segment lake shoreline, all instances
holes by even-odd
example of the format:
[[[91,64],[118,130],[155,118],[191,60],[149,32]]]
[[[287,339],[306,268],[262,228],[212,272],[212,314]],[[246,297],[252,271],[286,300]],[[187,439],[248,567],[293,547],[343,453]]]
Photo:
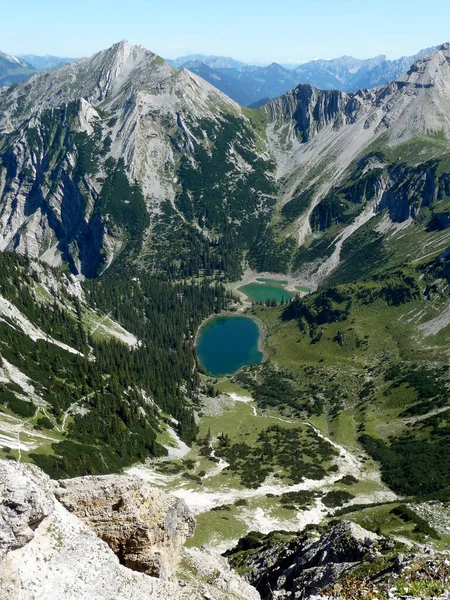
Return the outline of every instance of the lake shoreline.
[[[284,273],[260,272],[247,268],[240,280],[225,284],[235,292],[240,287],[244,286],[250,283],[255,282],[258,278],[262,278],[275,281],[284,280],[288,281],[286,288],[289,291],[295,291],[295,286],[306,287],[312,292],[316,291],[318,285],[302,277]]]
[[[313,292],[317,289],[317,285],[313,285],[302,278],[297,277],[289,274],[265,272],[260,273],[247,268],[240,280],[235,282],[226,284],[226,287],[239,296],[241,302],[245,308],[249,308],[253,302],[257,302],[261,300],[250,295],[241,288],[254,284],[262,287],[267,286],[271,286],[271,282],[276,283],[283,282],[284,285],[277,286],[273,286],[275,290],[275,299],[281,289],[291,299],[298,295],[301,297]],[[270,297],[270,290],[267,290],[267,297]],[[281,296],[276,301],[281,302]],[[266,281],[258,281],[258,279],[263,279]],[[300,290],[297,287],[306,288]],[[266,298],[261,299],[265,302]]]
[[[208,323],[217,318],[226,317],[244,317],[253,320],[256,324],[259,331],[258,344],[257,349],[262,355],[261,362],[256,364],[263,364],[268,359],[268,354],[265,348],[266,331],[263,323],[259,318],[254,315],[247,314],[243,312],[222,311],[221,313],[211,315],[204,319],[197,329],[194,341],[194,348],[198,347],[198,341],[201,331]],[[226,376],[236,375],[241,369],[246,367],[242,367],[234,373]]]

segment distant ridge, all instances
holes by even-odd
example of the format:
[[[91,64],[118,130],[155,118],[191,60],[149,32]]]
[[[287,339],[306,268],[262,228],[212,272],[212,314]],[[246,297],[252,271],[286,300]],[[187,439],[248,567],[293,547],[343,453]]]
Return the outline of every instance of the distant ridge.
[[[358,59],[348,56],[327,60],[319,59],[308,62],[294,68],[288,68],[275,62],[265,67],[248,65],[227,57],[198,55],[185,56],[169,62],[177,68],[186,68],[197,74],[244,106],[260,106],[262,99],[272,99],[285,93],[301,83],[308,83],[320,89],[330,90],[334,89],[345,92],[353,92],[363,88],[369,89],[394,80],[404,74],[415,61],[433,52],[436,48],[432,47],[421,50],[416,54],[389,61],[384,55],[366,59]]]

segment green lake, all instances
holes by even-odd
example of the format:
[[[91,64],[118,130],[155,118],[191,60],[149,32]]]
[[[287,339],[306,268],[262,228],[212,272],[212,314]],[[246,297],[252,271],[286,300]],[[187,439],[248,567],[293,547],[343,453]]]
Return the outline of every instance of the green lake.
[[[261,333],[257,323],[253,319],[242,316],[218,316],[207,322],[200,330],[197,342],[196,349],[200,364],[211,375],[216,376],[231,375],[244,366],[261,363],[264,356],[259,347]]]
[[[295,292],[288,291],[283,288],[289,283],[286,281],[268,280],[258,279],[255,281],[260,281],[264,283],[253,282],[238,288],[238,291],[243,292],[249,299],[257,302],[260,301],[264,302],[269,298],[270,300],[275,299],[279,304],[283,299],[287,300],[295,296]]]

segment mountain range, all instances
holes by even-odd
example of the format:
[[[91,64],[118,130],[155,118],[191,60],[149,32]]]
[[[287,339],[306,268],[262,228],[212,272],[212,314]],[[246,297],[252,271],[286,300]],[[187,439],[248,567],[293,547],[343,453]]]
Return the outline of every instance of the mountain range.
[[[5,86],[9,86],[23,81],[29,78],[36,73],[36,69],[30,64],[23,59],[0,52],[0,87]]]
[[[327,60],[316,60],[305,63],[293,68],[287,68],[275,62],[265,67],[245,65],[224,57],[196,55],[179,58],[171,62],[178,68],[188,68],[244,106],[249,106],[281,95],[303,82],[321,89],[355,92],[360,89],[377,87],[395,79],[407,72],[411,65],[422,57],[431,53],[434,48],[427,48],[414,55],[393,60],[389,60],[383,55],[370,59],[357,59],[348,56]]]
[[[40,56],[32,54],[28,54],[26,55],[19,55],[18,59],[19,58],[25,61],[36,69],[39,70],[51,70],[59,68],[66,64],[74,62],[79,59],[75,58],[59,57],[50,55]]]
[[[243,106],[258,107],[269,99],[279,96],[302,83],[308,83],[320,89],[335,89],[347,92],[353,92],[363,88],[372,88],[393,80],[405,73],[416,60],[432,52],[434,48],[427,48],[414,55],[393,60],[389,60],[383,55],[370,59],[357,59],[346,56],[329,60],[316,60],[292,67],[284,66],[274,62],[267,66],[249,65],[228,57],[201,55],[197,54],[166,61],[177,69],[187,68],[207,81]],[[16,57],[2,56],[0,63],[0,86],[23,81],[39,71],[57,69],[78,59],[52,56],[38,56],[29,54]]]
[[[408,73],[391,84],[350,94],[337,91],[320,91],[305,83],[257,110],[246,110],[188,69],[176,70],[152,52],[123,42],[92,57],[41,75],[16,88],[5,89],[0,95],[0,128],[4,175],[0,191],[2,248],[15,250],[59,264],[68,260],[73,271],[91,275],[103,269],[128,247],[144,257],[153,268],[170,268],[181,255],[183,268],[191,271],[201,258],[193,256],[190,239],[193,235],[200,247],[207,246],[210,265],[226,259],[230,272],[238,272],[244,250],[251,264],[263,270],[300,269],[306,239],[313,245],[328,234],[321,215],[326,205],[341,232],[328,248],[336,247],[326,264],[307,275],[313,283],[335,269],[340,249],[346,238],[372,216],[375,205],[387,206],[395,165],[389,157],[417,138],[428,140],[421,163],[438,158],[446,148],[438,142],[448,131],[448,45],[415,63]],[[362,161],[369,161],[363,171],[381,175],[369,202],[330,199],[344,193],[340,187]],[[270,249],[273,236],[282,238],[286,253],[279,256],[277,265],[271,265]],[[368,158],[380,146],[390,150],[376,161]],[[417,212],[407,205],[399,212],[408,218]],[[274,214],[280,213],[284,218],[273,228]],[[117,194],[117,178],[125,188]],[[264,258],[260,257],[260,244],[264,243]],[[173,245],[175,230],[178,238],[177,247]],[[125,203],[123,193],[131,198]]]
[[[448,561],[432,557],[449,547],[448,515],[450,512],[449,344],[450,339],[450,43],[400,65],[401,76],[377,86],[349,91],[319,88],[304,82],[256,108],[247,108],[186,67],[179,70],[151,51],[122,41],[90,57],[0,89],[0,483],[6,491],[0,521],[9,567],[14,568],[7,581],[14,587],[18,576],[33,590],[34,570],[25,573],[24,564],[35,564],[37,573],[48,568],[40,557],[52,547],[51,562],[70,566],[72,587],[52,569],[51,580],[63,590],[58,597],[76,599],[79,563],[83,564],[84,581],[93,581],[92,565],[103,555],[105,572],[114,578],[104,589],[119,589],[118,560],[126,568],[142,569],[135,534],[123,541],[111,527],[113,517],[126,531],[137,518],[133,498],[143,484],[111,480],[118,491],[113,504],[102,475],[129,468],[190,502],[199,524],[192,540],[200,567],[183,564],[178,576],[218,587],[172,588],[174,600],[189,597],[230,597],[230,586],[238,585],[224,568],[202,568],[200,548],[223,549],[236,571],[264,595],[403,598],[408,592],[422,598],[443,597],[448,588]],[[195,350],[197,332],[210,316],[242,314],[258,322],[265,361],[239,370],[236,374],[213,378],[200,366]],[[312,292],[277,306],[242,299],[241,285],[276,278],[275,283]],[[88,518],[101,530],[115,557],[74,517]],[[357,77],[360,64],[336,63],[333,77]],[[83,535],[91,548],[88,565],[79,550]],[[80,489],[85,505],[79,511],[69,488]],[[386,61],[378,59],[366,67],[373,78]],[[254,598],[247,588],[232,587],[236,598]],[[78,478],[53,484],[30,461],[55,479]],[[173,516],[160,528],[175,532]],[[157,531],[138,522],[137,533]],[[164,534],[159,541],[166,549],[172,547]]]

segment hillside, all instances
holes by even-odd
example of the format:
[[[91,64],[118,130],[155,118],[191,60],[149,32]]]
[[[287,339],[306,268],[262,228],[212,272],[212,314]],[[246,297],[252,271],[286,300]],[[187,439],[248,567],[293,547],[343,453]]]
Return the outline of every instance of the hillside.
[[[95,55],[0,92],[0,455],[10,461],[33,462],[56,479],[128,470],[187,501],[199,523],[189,545],[225,551],[253,530],[294,532],[316,523],[315,540],[338,520],[349,520],[376,536],[391,536],[412,554],[421,543],[438,552],[449,547],[448,389],[450,201],[450,44],[417,61],[404,76],[379,87],[348,93],[302,85],[256,109],[246,109],[186,68],[179,71],[147,49],[121,42]],[[211,377],[199,364],[195,349],[196,332],[209,315],[243,312],[258,319],[264,361],[226,377]],[[292,288],[292,301],[252,303],[239,288],[244,283],[282,276]],[[254,568],[252,552],[237,559],[239,568]],[[295,553],[299,539],[281,538]],[[256,549],[275,541],[256,536]],[[271,565],[260,574],[271,585]]]
[[[224,306],[225,298],[224,290],[209,283],[171,285],[142,274],[129,280],[113,277],[98,284],[84,284],[58,270],[10,253],[1,253],[0,327],[2,332],[0,351],[0,436],[5,454],[23,461],[32,460],[54,476],[62,476],[113,472],[147,457],[168,454],[160,439],[191,442],[197,433],[192,407],[199,381],[197,374],[192,375],[196,363],[193,354],[193,334],[203,318]],[[171,313],[170,322],[163,316]],[[131,305],[125,298],[133,298]]]
[[[34,66],[25,60],[24,59],[9,55],[0,52],[0,88],[4,86],[10,86],[19,83],[28,79],[37,72]]]

